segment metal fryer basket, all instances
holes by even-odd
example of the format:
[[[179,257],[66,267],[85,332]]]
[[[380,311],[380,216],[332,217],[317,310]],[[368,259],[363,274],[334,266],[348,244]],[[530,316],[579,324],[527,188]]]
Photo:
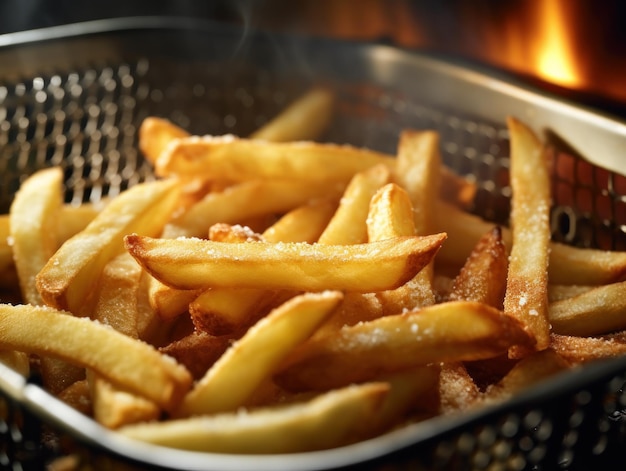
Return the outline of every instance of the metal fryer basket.
[[[443,160],[451,167],[478,182],[474,211],[496,222],[506,222],[509,210],[508,139],[504,118],[511,113],[529,122],[555,144],[553,229],[555,239],[578,245],[625,249],[626,168],[620,160],[626,148],[626,125],[541,94],[506,79],[424,55],[383,46],[250,34],[208,23],[152,18],[98,22],[0,37],[0,209],[6,211],[23,177],[46,165],[62,165],[65,169],[67,202],[95,201],[153,176],[137,150],[137,128],[148,115],[165,116],[195,134],[250,133],[312,84],[323,83],[338,92],[337,116],[324,140],[394,152],[399,132],[402,128],[435,129],[441,134]],[[85,464],[103,463],[183,469],[323,469],[355,467],[373,469],[584,469],[590,461],[619,467],[625,460],[620,451],[626,440],[622,411],[625,403],[626,359],[619,359],[566,373],[506,403],[456,417],[443,417],[342,449],[280,457],[245,457],[183,452],[130,443],[73,412],[31,382],[25,382],[0,365],[0,394],[7,406],[0,414],[0,469],[37,468],[68,449],[83,457]],[[63,436],[52,446],[41,445],[49,428]]]

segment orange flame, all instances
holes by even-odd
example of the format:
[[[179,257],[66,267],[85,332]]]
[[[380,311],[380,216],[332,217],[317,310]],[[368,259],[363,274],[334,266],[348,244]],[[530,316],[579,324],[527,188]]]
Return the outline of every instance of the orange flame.
[[[567,16],[561,0],[545,0],[540,3],[541,7],[537,9],[539,24],[539,40],[536,53],[536,69],[539,76],[551,82],[568,87],[578,88],[584,84],[580,73],[577,69],[573,48],[573,43],[569,35],[569,31],[565,23]]]

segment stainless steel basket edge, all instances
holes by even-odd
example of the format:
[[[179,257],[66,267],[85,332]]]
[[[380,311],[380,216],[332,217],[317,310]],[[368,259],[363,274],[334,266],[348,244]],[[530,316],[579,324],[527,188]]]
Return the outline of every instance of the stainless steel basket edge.
[[[503,116],[517,110],[520,114],[528,117],[533,116],[539,116],[546,112],[545,122],[549,123],[549,127],[560,134],[567,135],[572,129],[577,130],[579,125],[588,127],[608,136],[609,147],[616,145],[623,147],[626,137],[626,128],[618,121],[576,108],[551,98],[533,94],[522,88],[492,79],[486,85],[487,91],[471,93],[473,99],[461,102],[472,106],[481,105],[471,110],[474,114],[478,110],[492,120],[497,121],[501,120]],[[405,77],[404,68],[416,61],[428,72],[433,69],[432,76],[423,79],[441,82],[447,73],[451,75],[446,82],[453,90],[466,80],[474,86],[477,90],[484,86],[479,83],[485,77],[477,73],[459,68],[446,63],[441,63],[432,58],[416,56],[409,52],[404,52],[383,46],[366,49],[364,53],[375,54],[382,63],[388,63],[385,67],[374,72],[373,76],[375,81],[385,83],[385,75],[395,69],[395,73]],[[92,441],[92,445],[109,443],[109,448],[115,453],[128,456],[139,461],[145,461],[148,456],[151,464],[162,466],[170,462],[173,468],[182,463],[183,469],[213,469],[211,463],[203,462],[198,464],[196,455],[189,456],[190,460],[176,461],[181,457],[175,453],[172,459],[163,460],[150,454],[154,450],[148,447],[146,455],[133,455],[132,448],[127,448],[119,442],[107,439],[95,440],[80,433],[83,439]],[[360,456],[361,460],[374,459],[372,452],[353,453],[357,450],[365,450],[365,445],[358,445],[348,449],[304,456],[301,462],[303,469],[310,469],[346,466],[354,464],[348,457]],[[19,401],[23,401],[25,406],[34,410],[36,414],[40,414],[47,419],[53,419],[48,413],[56,408],[42,409],[37,401],[55,399],[44,397],[48,393],[43,393],[34,385],[23,385],[27,389],[16,388],[23,394],[22,398],[10,391],[2,390]],[[519,103],[511,108],[500,105],[495,106],[489,110],[483,110],[483,105],[489,102],[492,97],[502,93],[510,93]],[[294,461],[284,462],[280,458],[276,460],[263,457],[269,469],[293,469]],[[488,415],[490,411],[486,410],[475,417],[471,415],[440,429],[440,433],[447,429],[452,429],[465,423],[475,421]],[[217,463],[214,469],[240,469],[243,463],[238,456],[230,465],[228,457],[225,462],[216,456]],[[557,121],[558,125],[554,126],[549,117],[550,113],[555,114],[572,111],[572,115]],[[624,370],[626,365],[620,361],[613,364],[610,374],[615,374]],[[62,427],[67,426],[76,433],[81,431],[71,424],[63,423],[63,413],[56,419],[61,419],[59,423]],[[255,458],[249,461],[253,469],[261,469],[262,464]],[[590,154],[582,152],[586,155],[609,155],[592,148]],[[385,453],[394,451],[396,444],[388,448],[384,445]],[[451,95],[441,96],[442,103],[448,101]],[[335,458],[323,459],[324,453],[328,457],[336,453]],[[41,31],[42,35],[37,40],[45,40],[45,32]],[[79,27],[75,34],[81,34],[85,33]],[[98,23],[101,28],[106,29],[106,23]],[[132,21],[126,26],[138,27]],[[571,124],[579,118],[582,124]],[[410,87],[409,83],[405,83],[399,88]],[[409,447],[414,437],[404,444]],[[613,165],[610,161],[606,166],[610,169]],[[518,402],[513,400],[511,407]],[[540,117],[539,124],[543,122]],[[436,101],[439,97],[433,97]],[[575,375],[580,373],[571,372]],[[401,62],[400,57],[404,58]]]

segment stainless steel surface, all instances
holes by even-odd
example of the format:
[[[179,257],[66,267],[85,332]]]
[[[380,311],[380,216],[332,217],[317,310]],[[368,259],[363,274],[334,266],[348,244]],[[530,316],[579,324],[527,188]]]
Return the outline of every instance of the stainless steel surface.
[[[432,57],[391,47],[289,37],[249,36],[214,24],[153,18],[100,22],[0,37],[0,175],[0,208],[6,210],[22,178],[40,167],[59,164],[65,167],[68,202],[95,201],[153,175],[137,150],[137,128],[147,115],[165,116],[195,134],[250,133],[313,83],[322,83],[333,88],[339,96],[336,117],[324,139],[394,152],[399,132],[403,128],[434,129],[441,133],[443,160],[460,173],[476,180],[479,190],[474,211],[495,221],[506,222],[508,211],[508,134],[503,120],[512,114],[533,124],[537,131],[548,134],[557,146],[557,163],[563,158],[575,168],[591,171],[591,183],[578,177],[558,180],[575,194],[589,194],[608,201],[608,210],[598,218],[598,207],[554,206],[555,238],[582,245],[608,244],[612,248],[626,247],[623,214],[626,186],[618,171],[625,173],[626,126],[617,120],[598,115],[508,81]],[[575,371],[532,390],[507,404],[454,417],[443,417],[342,449],[288,456],[234,456],[192,453],[133,443],[101,427],[0,366],[0,392],[7,397],[101,453],[174,469],[329,469],[368,462],[371,469],[414,467],[425,452],[434,454],[433,462],[449,466],[450,449],[474,460],[488,455],[488,464],[473,463],[480,469],[522,461],[527,467],[543,460],[524,446],[565,462],[576,447],[563,439],[559,450],[545,450],[556,433],[570,436],[587,427],[622,430],[619,420],[612,429],[606,414],[574,419],[574,412],[584,409],[580,392],[588,390],[616,410],[626,402],[621,391],[626,359],[606,365]],[[560,408],[547,401],[564,406],[564,426],[549,415]],[[476,426],[491,433],[468,441]],[[600,164],[610,172],[589,165],[588,161]],[[461,429],[461,436],[446,435]],[[550,429],[537,427],[550,422]]]

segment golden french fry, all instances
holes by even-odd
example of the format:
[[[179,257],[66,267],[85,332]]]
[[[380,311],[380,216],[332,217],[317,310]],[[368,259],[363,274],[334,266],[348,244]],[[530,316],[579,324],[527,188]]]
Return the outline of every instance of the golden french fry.
[[[439,194],[441,159],[439,153],[439,137],[437,133],[432,131],[402,131],[398,147],[397,164],[394,175],[395,181],[407,191],[413,205],[416,233],[420,235],[433,232],[434,218],[431,202],[436,200]]]
[[[10,235],[12,239],[12,249],[23,298],[25,303],[36,305],[44,304],[37,288],[34,278],[46,264],[57,248],[56,224],[57,216],[63,203],[62,187],[63,177],[63,170],[59,167],[53,167],[36,172],[24,181],[16,194],[10,209]]]
[[[289,453],[332,448],[355,441],[359,436],[362,425],[372,419],[379,409],[389,388],[384,382],[351,386],[324,394],[307,402],[228,413],[154,423],[140,424],[124,427],[119,430],[123,435],[139,440],[164,446],[193,450],[243,454],[247,453],[266,454]]]
[[[367,230],[366,221],[371,199],[379,188],[388,182],[391,174],[388,168],[384,165],[377,165],[357,173],[351,180],[342,196],[336,212],[317,241],[321,244],[334,244],[338,245],[361,244],[367,242]]]
[[[593,361],[621,356],[626,354],[626,343],[623,338],[615,338],[611,336],[593,337],[583,337],[555,334],[551,334],[551,342],[550,347],[557,352],[560,356],[573,365],[584,364]]]
[[[213,287],[229,287],[320,291],[328,288],[361,292],[368,292],[398,287],[412,277],[429,262],[445,239],[445,234],[397,238],[366,244],[339,246],[299,243],[271,243],[261,242],[241,244],[222,243],[192,238],[158,239],[133,234],[125,237],[127,249],[148,272],[165,284],[181,289],[193,289]]]
[[[187,131],[175,125],[168,120],[156,117],[148,117],[143,120],[139,130],[139,149],[147,160],[154,164],[157,160],[159,156],[167,147],[170,143],[176,139],[186,137],[190,135]]]
[[[298,207],[284,215],[277,221],[269,227],[263,233],[263,237],[266,241],[273,242],[302,242],[313,243],[317,241],[337,209],[337,202],[332,199],[318,199],[310,202]]]
[[[185,366],[195,379],[200,379],[206,372],[223,354],[235,339],[234,337],[226,335],[218,336],[214,336],[204,332],[196,330],[190,334],[180,339],[174,341],[159,349],[163,353],[173,358],[179,363]]]
[[[417,233],[415,220],[422,217],[415,216],[408,192],[394,184],[383,187],[372,199],[367,220],[368,234],[370,242],[409,235]],[[407,310],[434,304],[435,302],[434,292],[432,288],[433,265],[432,261],[411,279],[401,286],[392,290],[381,291],[375,294],[381,306],[381,315],[394,314]]]
[[[508,124],[511,136],[511,149],[510,166],[512,194],[510,223],[512,227],[512,244],[510,255],[504,306],[504,312],[520,320],[531,337],[535,338],[534,350],[544,350],[549,344],[550,325],[548,318],[548,301],[547,297],[550,232],[549,215],[551,202],[550,189],[550,178],[542,143],[532,131],[519,121],[509,117]],[[527,353],[515,347],[508,353],[514,357],[520,357]]]
[[[318,198],[338,198],[343,191],[343,186],[317,182],[299,182],[291,180],[252,180],[235,185],[220,192],[214,192],[210,193],[182,214],[170,221],[164,229],[162,237],[166,238],[187,237],[205,237],[212,225],[219,223],[237,223],[248,218],[273,213],[284,213]]]
[[[56,308],[78,313],[83,309],[106,263],[123,250],[123,236],[128,233],[137,232],[148,235],[157,235],[175,208],[178,194],[178,184],[174,179],[136,185],[121,194],[107,205],[85,229],[64,243],[47,262],[36,278],[38,289],[45,303]]]
[[[277,290],[277,291],[254,288],[211,288],[204,291],[189,304],[189,312],[196,329],[215,335],[226,335],[244,330],[264,315],[273,307],[293,297],[296,293],[291,291]]]
[[[267,308],[286,300],[294,294],[282,290],[278,292],[254,289],[229,288],[213,288],[205,291],[189,304],[189,310],[195,326],[200,330],[216,335],[222,335],[238,331],[249,326],[258,318],[260,313],[267,312]],[[318,203],[313,203],[302,206],[286,214],[263,233],[262,238],[270,242],[307,242],[312,243],[317,239],[332,215],[336,204],[325,200]],[[211,227],[210,239],[215,241],[215,233],[216,227],[224,228],[224,224]],[[244,231],[238,241],[242,242],[251,237],[257,237]],[[234,238],[234,234],[230,234],[228,240],[235,242]],[[224,236],[218,240],[224,241]]]
[[[549,348],[526,357],[522,359],[497,383],[488,387],[484,394],[482,399],[486,401],[502,400],[512,397],[518,392],[532,385],[568,368],[568,363],[557,353]]]
[[[139,338],[139,293],[142,270],[136,261],[127,253],[122,253],[106,264],[99,282],[99,288],[92,319],[104,325],[109,326],[121,333],[132,338]],[[90,385],[93,408],[93,413],[95,420],[109,428],[116,428],[122,425],[147,420],[153,420],[159,417],[161,411],[157,404],[152,401],[123,390],[115,386],[94,372],[88,372],[87,378]]]
[[[448,299],[453,300],[462,300],[482,302],[498,309],[502,309],[505,292],[508,262],[508,254],[501,236],[501,230],[500,226],[496,226],[481,238],[458,275],[454,280]]]
[[[480,303],[458,301],[438,304],[402,314],[388,316],[347,327],[311,339],[295,350],[282,367],[276,378],[279,384],[291,390],[316,389],[328,389],[355,382],[363,381],[383,373],[436,362],[474,360],[493,357],[508,350],[511,346],[528,342],[528,338],[517,320],[489,306]]]
[[[366,293],[354,292],[346,292],[342,303],[316,332],[314,336],[322,336],[331,331],[363,322],[379,318],[383,315],[383,307],[379,298],[379,292]]]
[[[285,108],[282,112],[252,134],[250,138],[278,142],[283,142],[307,140],[314,140],[320,137],[329,124],[332,118],[334,101],[334,95],[329,89],[317,87],[312,89]]]
[[[138,300],[142,270],[140,266],[128,253],[124,252],[113,259],[105,265],[102,275],[98,284],[98,292],[92,318],[97,321],[131,337],[138,338]]]
[[[591,290],[595,286],[568,285],[550,284],[548,288],[548,298],[550,303],[563,300],[577,296]]]
[[[220,242],[234,243],[257,242],[263,241],[262,235],[254,231],[248,226],[225,224],[223,223],[213,224],[209,230],[208,238],[213,241]]]
[[[196,384],[183,400],[177,414],[183,416],[232,411],[244,405],[264,379],[269,378],[286,355],[309,336],[341,301],[342,297],[340,292],[309,293],[293,298],[274,310],[248,330],[244,336],[230,347]],[[229,390],[228,394],[222,393]]]
[[[91,204],[87,203],[76,206],[66,204],[61,207],[58,216],[58,221],[56,226],[57,242],[57,246],[62,245],[65,241],[84,229],[97,215],[106,205],[107,200],[97,204]]]
[[[434,365],[413,368],[384,376],[379,379],[389,384],[389,392],[385,398],[380,411],[369,421],[363,424],[363,438],[378,435],[403,422],[408,421],[410,413],[415,409],[422,409],[421,404],[429,393],[436,391],[440,368]]]
[[[156,163],[156,171],[159,176],[177,175],[182,176],[202,176],[206,178],[223,179],[231,181],[242,181],[254,179],[291,179],[299,181],[310,181],[347,183],[354,174],[380,163],[391,166],[395,165],[395,159],[387,155],[366,149],[345,145],[323,144],[311,142],[276,143],[260,140],[238,138],[231,135],[181,138],[173,141],[159,157]]]
[[[410,200],[414,223],[413,234],[422,235],[433,233],[434,217],[431,201],[436,201],[439,192],[441,160],[439,152],[439,137],[437,133],[430,131],[402,131],[398,146],[398,160],[394,175],[395,179],[406,192]],[[431,262],[411,280],[397,290],[381,293],[380,297],[384,313],[390,313],[399,312],[403,309],[410,309],[435,304],[435,296],[432,286],[432,281],[434,274],[434,263]],[[401,208],[394,211],[400,214],[395,218],[404,217]],[[370,240],[376,240],[376,233],[370,234]],[[410,227],[398,228],[404,231],[410,231]],[[396,235],[411,235],[407,232],[401,232]],[[373,203],[371,210],[375,209],[376,200]],[[405,203],[404,208],[405,213],[407,208]],[[390,205],[391,210],[395,209]]]
[[[57,237],[55,249],[63,243],[69,238],[86,227],[100,210],[100,208],[92,204],[84,204],[79,206],[75,206],[64,204],[60,209],[54,222],[54,233]],[[9,214],[0,215],[0,288],[12,288],[16,286],[18,282],[14,264],[12,244],[13,240],[10,234]]]
[[[576,247],[560,243],[551,243],[550,248],[550,258],[549,275],[551,283],[574,285],[599,285],[623,280],[626,276],[626,252],[602,250]]]
[[[150,306],[161,320],[169,321],[177,317],[187,311],[189,304],[201,294],[203,290],[199,289],[193,290],[185,290],[175,289],[162,283],[158,280],[148,275],[148,298]]]
[[[405,189],[394,183],[389,183],[379,189],[371,198],[368,210],[367,221],[367,239],[370,241],[377,241],[397,237],[414,235],[416,232],[413,207],[408,194]]]
[[[401,311],[419,297],[419,291],[413,290],[413,279],[394,290],[371,293],[347,293],[342,304],[331,316],[318,331],[316,335],[322,335],[325,331],[335,329],[380,317],[386,313],[397,313]],[[401,236],[411,235],[415,233],[415,227],[412,206],[406,191],[394,183],[389,183],[378,190],[371,199],[366,219],[367,237],[370,241],[383,240]]]
[[[567,335],[588,336],[608,333],[626,328],[626,299],[624,295],[626,288],[626,282],[620,282],[594,288],[576,296],[549,304],[549,319],[555,333]]]
[[[0,348],[8,348],[29,353],[50,355],[91,369],[114,384],[154,401],[166,410],[173,410],[191,385],[191,377],[187,370],[146,343],[131,338],[103,325],[85,318],[79,318],[51,308],[26,305],[0,305]]]
[[[442,365],[440,374],[438,387],[439,397],[438,412],[444,414],[448,414],[467,410],[476,405],[480,398],[480,390],[468,372],[464,364],[460,362],[449,362]]]
[[[602,250],[575,247],[551,241],[548,270],[550,283],[566,285],[599,285],[623,280],[626,275],[626,252]],[[486,221],[475,215],[465,212],[451,204],[440,201],[435,201],[435,232],[447,232],[449,239],[438,254],[437,260],[459,267],[463,264],[480,237],[493,227],[493,223]],[[511,247],[511,234],[509,229],[503,228],[501,233],[509,251]]]
[[[114,386],[109,382],[98,375],[92,374],[88,374],[88,382],[90,385],[90,396],[93,407],[93,416],[96,421],[106,427],[112,429],[116,429],[124,425],[147,421],[156,420],[161,416],[161,408],[153,401],[141,396],[130,393]]]

